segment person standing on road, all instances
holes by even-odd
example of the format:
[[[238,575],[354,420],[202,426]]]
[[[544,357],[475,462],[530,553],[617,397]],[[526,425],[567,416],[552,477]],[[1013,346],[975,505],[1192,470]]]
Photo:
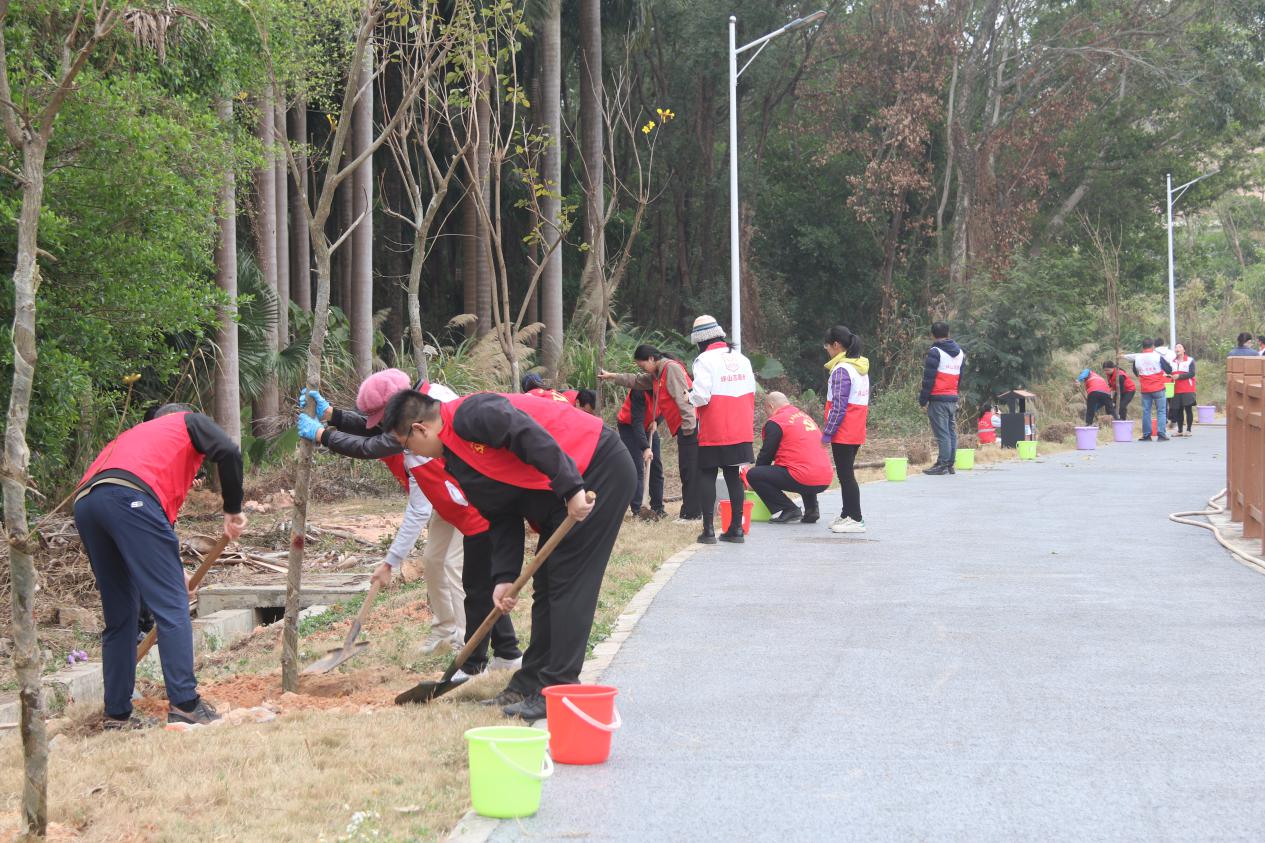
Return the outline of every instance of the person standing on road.
[[[716,503],[716,479],[718,470],[722,470],[731,505],[730,528],[719,536],[720,541],[744,543],[743,520],[745,497],[739,466],[753,461],[755,380],[750,361],[725,340],[725,332],[712,316],[702,315],[694,321],[690,339],[701,351],[693,365],[693,385],[688,398],[697,410],[699,437],[699,497],[704,528],[697,541],[704,544],[716,544],[717,538],[713,526]]]
[[[862,533],[866,530],[861,510],[859,485],[855,475],[855,459],[866,438],[870,392],[869,360],[860,354],[861,346],[860,338],[844,325],[837,325],[828,330],[823,347],[830,358],[824,367],[829,371],[825,411],[826,417],[821,436],[822,443],[830,446],[841,488],[842,504],[840,515],[830,526],[831,531],[837,533]]]
[[[949,325],[943,321],[936,321],[931,327],[933,343],[924,361],[924,376],[918,404],[927,411],[931,428],[938,445],[937,462],[923,471],[926,475],[955,474],[954,463],[957,441],[956,421],[960,379],[965,357],[962,348],[950,338]]]
[[[649,344],[641,344],[634,350],[634,363],[640,371],[638,375],[601,371],[598,376],[599,380],[611,382],[628,389],[654,389],[656,407],[677,443],[679,473],[682,489],[682,503],[677,524],[700,521],[697,414],[694,405],[690,402],[691,378],[685,367],[680,361]]]
[[[762,433],[762,448],[756,459],[756,464],[746,472],[746,481],[773,515],[769,523],[784,524],[800,521],[809,524],[818,522],[820,513],[817,496],[828,488],[832,477],[829,455],[823,446],[821,431],[809,416],[790,404],[784,393],[774,391],[767,394],[764,400],[767,417]],[[799,493],[804,505],[801,511],[786,495],[787,491]]]
[[[1196,374],[1195,359],[1186,354],[1184,344],[1178,343],[1175,347],[1175,354],[1173,362],[1174,396],[1172,400],[1177,428],[1176,437],[1190,437],[1193,431],[1194,411],[1197,402],[1196,395]]]
[[[544,687],[578,682],[595,613],[601,582],[635,484],[635,468],[618,436],[597,418],[564,403],[518,394],[479,393],[444,404],[412,390],[397,393],[388,403],[383,424],[410,453],[443,460],[471,503],[489,520],[492,546],[493,602],[505,613],[514,610],[517,600],[508,594],[523,565],[526,538],[524,520],[538,527],[543,543],[569,515],[578,522],[535,575],[532,602],[532,637],[522,665],[500,696],[504,713],[531,721],[545,717]],[[586,500],[586,489],[596,493],[595,502]]]
[[[136,674],[138,613],[142,601],[154,615],[169,710],[167,723],[205,725],[221,719],[219,713],[197,693],[188,590],[174,523],[204,459],[217,463],[223,501],[223,532],[231,541],[239,538],[248,523],[242,512],[243,466],[240,448],[212,419],[184,404],[166,404],[109,443],[86,470],[74,495],[73,517],[94,574],[103,609],[102,657],[104,680],[104,728],[125,729],[148,725],[134,714],[132,702]]]
[[[1108,384],[1113,395],[1117,396],[1116,405],[1116,420],[1127,420],[1127,409],[1136,394],[1136,384],[1130,376],[1110,361],[1105,361],[1102,366],[1106,375]]]
[[[1258,356],[1258,354],[1265,354],[1265,346],[1263,346],[1259,352],[1251,347],[1252,335],[1247,332],[1240,332],[1236,339],[1236,347],[1231,350],[1227,356]]]
[[[642,497],[645,478],[644,472],[649,472],[649,505],[655,521],[667,515],[664,509],[664,478],[661,456],[660,439],[657,432],[657,408],[654,400],[655,390],[651,388],[629,388],[626,398],[617,415],[617,430],[637,469],[637,482],[630,508],[633,516],[639,516],[643,502]]]
[[[1077,380],[1085,385],[1086,397],[1085,425],[1090,426],[1094,424],[1099,410],[1107,412],[1109,416],[1114,416],[1115,410],[1108,383],[1101,375],[1087,368],[1080,373]]]
[[[1141,353],[1135,355],[1133,362],[1134,373],[1139,376],[1142,394],[1142,418],[1143,434],[1139,441],[1152,441],[1151,414],[1153,407],[1156,413],[1156,438],[1160,441],[1169,441],[1166,431],[1167,413],[1166,383],[1168,375],[1172,373],[1172,367],[1155,349],[1153,340],[1143,340]]]

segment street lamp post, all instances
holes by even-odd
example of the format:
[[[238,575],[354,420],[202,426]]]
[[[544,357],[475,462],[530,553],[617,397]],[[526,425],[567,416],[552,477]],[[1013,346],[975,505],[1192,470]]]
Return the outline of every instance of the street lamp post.
[[[737,85],[739,76],[751,63],[768,42],[780,35],[809,25],[824,17],[827,13],[823,9],[807,16],[795,19],[784,26],[741,47],[736,47],[736,33],[737,17],[731,15],[729,19],[729,77],[730,219],[731,257],[731,339],[736,348],[741,348],[741,309],[738,176],[738,160]],[[737,62],[738,56],[753,48],[758,48],[740,70]]]
[[[1170,328],[1169,349],[1176,346],[1175,291],[1174,252],[1173,239],[1173,207],[1175,203],[1187,189],[1196,183],[1219,172],[1213,171],[1188,182],[1174,189],[1172,185],[1172,178],[1171,173],[1166,176],[1166,192],[1168,268],[1169,318]]]

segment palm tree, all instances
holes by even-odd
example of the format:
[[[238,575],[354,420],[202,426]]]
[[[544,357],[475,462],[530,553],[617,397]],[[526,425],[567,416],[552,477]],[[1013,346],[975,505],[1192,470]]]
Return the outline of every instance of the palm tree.
[[[543,130],[552,139],[545,155],[544,178],[550,192],[542,199],[542,209],[545,215],[544,228],[545,269],[542,277],[541,316],[545,326],[543,338],[543,363],[549,377],[555,378],[561,358],[563,340],[562,261],[561,250],[556,247],[561,234],[561,148],[562,136],[561,113],[561,0],[546,0],[541,29],[542,116]]]

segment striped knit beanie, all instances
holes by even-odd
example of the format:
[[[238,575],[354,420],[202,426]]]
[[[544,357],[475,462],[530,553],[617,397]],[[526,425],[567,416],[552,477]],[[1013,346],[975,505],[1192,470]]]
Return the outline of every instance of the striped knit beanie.
[[[713,317],[709,315],[701,315],[694,322],[690,337],[691,343],[698,344],[712,340],[723,339],[726,333]]]

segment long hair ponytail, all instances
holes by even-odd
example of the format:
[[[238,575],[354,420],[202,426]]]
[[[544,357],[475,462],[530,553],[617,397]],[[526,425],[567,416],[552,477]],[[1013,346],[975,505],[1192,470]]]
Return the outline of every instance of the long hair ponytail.
[[[847,327],[843,325],[835,325],[828,330],[825,341],[827,343],[837,343],[843,347],[846,356],[855,357],[859,355],[862,347],[860,337],[854,333]]]

